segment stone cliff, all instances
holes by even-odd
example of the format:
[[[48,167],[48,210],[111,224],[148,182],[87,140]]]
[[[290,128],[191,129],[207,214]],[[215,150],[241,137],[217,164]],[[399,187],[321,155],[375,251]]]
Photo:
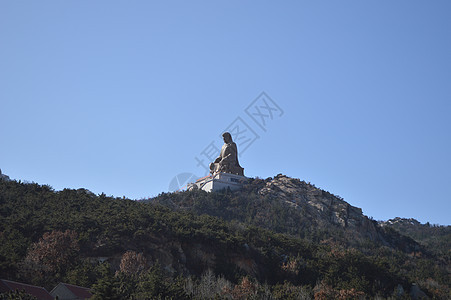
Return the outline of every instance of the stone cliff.
[[[281,201],[302,212],[306,219],[310,221],[312,226],[324,226],[335,225],[344,228],[349,228],[359,231],[371,239],[375,239],[377,235],[376,224],[363,215],[362,210],[349,204],[342,199],[305,182],[279,174],[258,191],[262,196],[268,196],[277,201]]]

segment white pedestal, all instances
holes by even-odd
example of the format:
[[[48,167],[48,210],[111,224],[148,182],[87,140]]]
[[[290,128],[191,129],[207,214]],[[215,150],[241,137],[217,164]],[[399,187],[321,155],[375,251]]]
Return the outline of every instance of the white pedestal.
[[[188,184],[188,190],[199,189],[209,192],[216,191],[229,188],[232,190],[237,190],[241,188],[243,184],[247,182],[247,178],[244,176],[226,173],[215,173],[217,174],[207,176],[199,179],[194,183]]]

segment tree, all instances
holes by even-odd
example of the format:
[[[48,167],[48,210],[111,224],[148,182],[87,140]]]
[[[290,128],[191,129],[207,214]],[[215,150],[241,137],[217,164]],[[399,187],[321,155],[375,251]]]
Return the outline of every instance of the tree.
[[[248,299],[253,296],[256,295],[257,288],[258,287],[247,278],[249,277],[244,277],[239,284],[235,286],[231,293],[234,300],[235,299]]]
[[[67,271],[65,277],[63,281],[67,283],[85,287],[89,287],[97,281],[98,275],[98,270],[100,267],[93,264],[87,259],[83,260],[85,261],[80,261],[80,263],[74,266],[71,270]]]
[[[44,282],[49,283],[48,277],[52,277],[61,278],[68,268],[74,264],[75,259],[78,255],[79,247],[77,239],[77,233],[71,230],[67,230],[64,232],[58,231],[46,232],[39,241],[31,245],[21,267],[22,273],[25,277],[36,283],[40,283]]]
[[[36,300],[36,297],[33,296],[23,291],[16,290],[14,291],[8,291],[10,292],[0,294],[0,300]]]
[[[117,286],[118,286],[117,282],[111,269],[109,263],[104,263],[99,266],[99,271],[100,275],[96,283],[92,286],[93,292],[93,297],[90,299],[97,300],[103,299],[108,300],[114,300],[123,298],[119,294]]]
[[[120,272],[130,275],[136,274],[137,275],[143,271],[144,271],[146,267],[147,261],[146,259],[142,253],[137,253],[134,251],[128,251],[123,254],[120,265]]]

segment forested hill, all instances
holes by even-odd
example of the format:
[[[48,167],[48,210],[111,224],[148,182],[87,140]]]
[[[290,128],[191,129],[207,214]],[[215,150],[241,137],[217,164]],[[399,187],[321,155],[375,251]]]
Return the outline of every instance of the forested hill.
[[[175,193],[164,193],[147,201],[164,205],[174,210],[183,211],[191,211],[199,215],[206,214],[219,217],[229,221],[236,220],[247,224],[261,227],[317,242],[333,241],[347,247],[352,246],[361,248],[366,246],[373,247],[373,244],[383,245],[409,253],[428,251],[412,238],[399,234],[389,226],[381,226],[375,221],[363,215],[362,210],[351,205],[338,196],[318,188],[312,184],[280,174],[273,178],[261,179],[250,179],[248,184],[238,191],[212,194],[199,191]]]
[[[183,299],[225,298],[229,299],[262,298],[270,299],[329,298],[357,298],[363,295],[387,297],[403,294],[408,298],[413,282],[429,296],[444,299],[449,296],[449,256],[440,256],[388,227],[384,228],[358,213],[358,209],[350,206],[341,199],[324,191],[319,192],[311,185],[282,176],[273,179],[253,181],[241,191],[216,193],[188,192],[165,194],[146,202],[96,195],[84,189],[55,191],[49,186],[0,180],[0,278],[38,285],[51,289],[60,281],[92,288],[96,299],[166,298]]]
[[[394,229],[413,239],[423,245],[428,249],[439,255],[449,255],[451,251],[451,226],[444,226],[436,224],[431,225],[430,223],[422,224],[418,221],[412,218],[407,219],[398,217],[387,221],[380,221],[379,224],[383,227],[389,227]]]

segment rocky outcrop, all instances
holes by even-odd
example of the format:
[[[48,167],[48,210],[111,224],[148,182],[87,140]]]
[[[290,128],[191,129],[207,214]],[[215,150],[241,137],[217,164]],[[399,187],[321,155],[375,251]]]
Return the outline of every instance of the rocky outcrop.
[[[390,247],[395,248],[408,253],[422,251],[420,245],[413,239],[383,226],[365,216],[360,208],[351,205],[338,196],[332,194],[304,181],[279,174],[272,179],[266,180],[264,186],[259,189],[259,194],[270,198],[274,201],[282,202],[286,205],[290,206],[302,216],[299,220],[303,225],[308,224],[319,230],[323,230],[336,240],[338,236],[343,236],[342,241],[346,241],[348,244],[359,243],[369,240]]]
[[[442,256],[447,257],[448,253],[450,253],[451,245],[451,226],[446,226],[434,224],[432,226],[429,222],[425,224],[420,223],[419,221],[413,218],[403,218],[397,217],[386,221],[379,221],[379,226],[388,230],[392,229],[401,234],[409,237],[421,244],[425,246],[431,251]]]
[[[358,232],[363,235],[373,240],[378,238],[377,224],[362,214],[362,210],[349,204],[339,197],[298,179],[292,178],[279,174],[271,180],[267,182],[265,186],[259,190],[260,195],[269,197],[277,201],[281,201],[297,210],[302,212],[304,219],[308,219],[315,226],[323,227],[336,226]]]
[[[304,181],[279,174],[273,178],[262,179],[250,178],[243,188],[237,191],[231,192],[226,191],[209,194],[202,191],[195,191],[170,194],[163,194],[151,200],[152,202],[164,205],[176,210],[190,210],[199,215],[206,214],[222,218],[229,221],[237,221],[271,230],[304,238],[317,242],[332,243],[338,242],[350,246],[357,246],[365,244],[369,247],[368,241],[399,249],[409,252],[416,251],[417,243],[393,230],[381,226],[375,221],[365,216],[360,208],[351,205],[341,198]]]
[[[395,217],[397,218],[390,219],[386,221],[381,221],[378,223],[382,226],[400,225],[403,226],[420,226],[422,225],[420,222],[413,218],[405,218]]]

